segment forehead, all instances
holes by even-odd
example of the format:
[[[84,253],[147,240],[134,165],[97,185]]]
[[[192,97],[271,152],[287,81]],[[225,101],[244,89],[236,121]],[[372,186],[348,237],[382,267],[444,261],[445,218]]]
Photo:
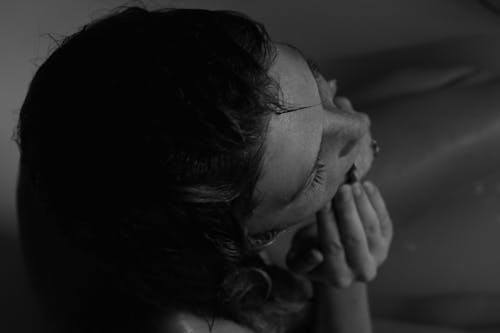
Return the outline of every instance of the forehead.
[[[316,82],[304,58],[295,50],[289,46],[277,44],[278,53],[275,62],[270,70],[270,74],[279,84],[282,102],[288,107],[293,108],[316,105],[316,106],[296,111],[280,114],[272,114],[268,125],[261,178],[257,182],[255,195],[260,203],[254,212],[255,219],[262,223],[267,223],[264,218],[272,213],[274,218],[278,218],[280,213],[287,215],[288,209],[287,203],[296,189],[302,185],[307,172],[314,160],[317,147],[321,138],[321,122],[319,116],[321,112],[320,99]]]
[[[269,70],[270,75],[278,82],[281,89],[281,97],[283,102],[292,103],[292,106],[305,106],[300,104],[308,101],[315,103],[318,96],[315,80],[305,60],[301,54],[290,46],[283,44],[277,44],[277,56],[274,63]]]

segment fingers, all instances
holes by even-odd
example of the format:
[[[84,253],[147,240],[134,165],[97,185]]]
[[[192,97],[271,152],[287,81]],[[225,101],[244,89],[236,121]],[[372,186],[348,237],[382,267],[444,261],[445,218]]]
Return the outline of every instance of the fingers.
[[[342,185],[338,191],[334,199],[335,210],[338,217],[338,226],[341,234],[342,242],[345,248],[346,258],[350,266],[358,279],[362,281],[369,281],[375,277],[377,265],[370,251],[364,228],[353,193],[351,185]]]
[[[312,223],[298,229],[293,237],[292,244],[286,258],[287,267],[296,273],[306,273],[310,271],[320,264],[323,260],[323,255],[319,250],[317,226],[316,223]]]
[[[349,286],[355,281],[370,281],[375,277],[378,266],[386,259],[392,236],[392,224],[383,199],[378,190],[372,182],[365,182],[363,186],[357,182],[353,184],[345,184],[341,186],[332,200],[315,215],[317,223],[301,229],[294,238],[294,244],[287,257],[287,265],[293,272],[305,274],[313,280],[344,288]]]
[[[392,222],[390,218],[389,214],[384,201],[377,188],[371,181],[364,182],[364,187],[368,196],[370,199],[371,203],[375,210],[377,214],[380,224],[381,233],[384,238],[388,238],[392,237],[393,229]]]
[[[380,249],[382,241],[381,229],[378,216],[368,197],[366,192],[362,185],[358,181],[352,185],[354,197],[358,211],[359,216],[362,223],[368,244],[369,250],[373,253],[377,253]]]
[[[392,239],[393,235],[393,225],[384,201],[377,187],[370,181],[364,182],[364,187],[372,205],[377,214],[380,226],[380,230],[381,234],[385,241],[390,243]]]
[[[287,257],[287,264],[288,268],[296,273],[302,274],[310,272],[323,262],[324,258],[322,253],[318,249],[312,248],[306,251],[302,251],[296,250],[289,253]]]
[[[354,277],[350,268],[347,263],[346,254],[341,239],[340,233],[330,204],[320,210],[317,215],[317,220],[319,240],[320,250],[322,251],[324,258],[322,268],[326,271],[324,274],[329,277],[328,282],[333,285],[339,287],[346,287],[352,283]]]

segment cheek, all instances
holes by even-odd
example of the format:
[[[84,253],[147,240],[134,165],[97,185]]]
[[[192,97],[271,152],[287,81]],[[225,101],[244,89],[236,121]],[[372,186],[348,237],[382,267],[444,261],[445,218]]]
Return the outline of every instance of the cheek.
[[[325,185],[326,196],[333,197],[339,186],[345,182],[347,173],[356,159],[357,153],[359,149],[356,144],[350,151],[349,153],[339,158],[339,151],[334,151],[328,152],[329,159],[327,162],[328,167],[327,171],[326,186]]]
[[[299,223],[291,228],[277,239],[275,243],[274,243],[263,251],[261,255],[267,264],[274,265],[282,268],[287,269],[286,262],[286,258],[289,251],[293,242],[293,238],[296,232],[300,229],[306,226],[311,224],[316,223],[316,219],[315,214],[309,214],[306,218],[302,219]]]
[[[345,179],[345,176],[348,170],[348,168],[344,168],[340,169],[340,168],[333,171],[330,176],[329,174],[325,191],[326,191],[325,196],[328,198],[333,198],[333,197],[342,183],[344,183]]]

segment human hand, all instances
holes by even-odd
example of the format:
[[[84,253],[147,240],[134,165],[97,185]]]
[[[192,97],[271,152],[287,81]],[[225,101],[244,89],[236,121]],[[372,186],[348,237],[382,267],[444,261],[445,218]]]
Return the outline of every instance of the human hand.
[[[346,288],[356,281],[370,281],[376,276],[377,270],[387,257],[393,234],[392,222],[382,197],[376,186],[370,182],[362,184],[356,182],[352,184],[345,184],[341,186],[333,199],[316,214],[317,223],[299,230],[294,238],[294,242],[287,258],[287,266],[294,272],[307,275],[312,281],[319,282],[341,288]]]

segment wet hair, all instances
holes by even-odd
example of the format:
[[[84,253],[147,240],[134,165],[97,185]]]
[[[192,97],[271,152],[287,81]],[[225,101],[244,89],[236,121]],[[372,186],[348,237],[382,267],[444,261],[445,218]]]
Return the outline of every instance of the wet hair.
[[[148,10],[135,7],[123,9],[83,27],[80,31],[66,38],[36,72],[21,110],[17,131],[22,164],[29,170],[29,178],[57,229],[124,292],[137,295],[146,303],[165,308],[184,309],[206,318],[219,317],[228,318],[258,331],[268,329],[273,316],[287,311],[268,297],[270,269],[248,247],[243,221],[257,205],[252,194],[261,169],[266,128],[270,114],[281,108],[275,83],[267,73],[277,53],[264,27],[240,13],[191,9]]]

